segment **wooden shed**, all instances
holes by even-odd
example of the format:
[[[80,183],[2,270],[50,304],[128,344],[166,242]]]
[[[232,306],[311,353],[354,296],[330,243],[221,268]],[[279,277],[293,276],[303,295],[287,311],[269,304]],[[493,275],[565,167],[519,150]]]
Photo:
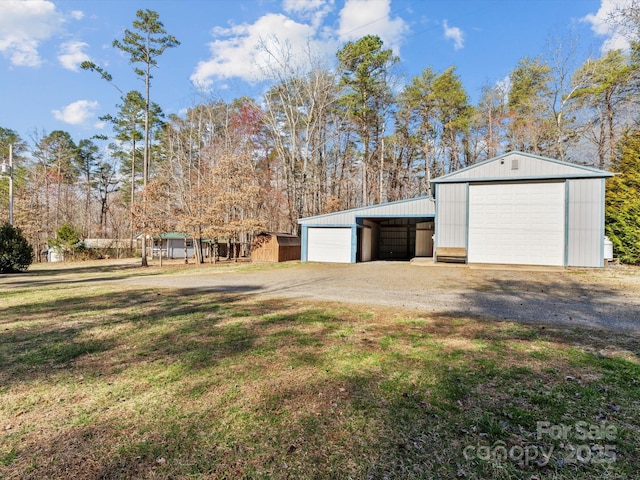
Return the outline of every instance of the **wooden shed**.
[[[252,244],[251,257],[252,261],[257,262],[280,262],[300,260],[301,256],[301,242],[300,237],[291,234],[273,233],[262,233],[255,236]]]

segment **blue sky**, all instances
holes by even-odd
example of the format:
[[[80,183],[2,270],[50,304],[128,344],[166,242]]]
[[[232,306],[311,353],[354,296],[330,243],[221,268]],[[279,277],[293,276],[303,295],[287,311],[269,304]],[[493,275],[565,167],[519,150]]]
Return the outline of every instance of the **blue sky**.
[[[376,34],[401,57],[399,72],[405,82],[430,66],[439,72],[454,64],[472,101],[477,101],[482,86],[503,81],[522,57],[539,55],[549,50],[550,38],[561,39],[566,50],[570,34],[577,39],[576,61],[580,63],[589,56],[599,56],[603,49],[626,46],[604,21],[610,9],[629,0],[148,0],[133,1],[125,0],[0,0],[0,126],[17,131],[25,140],[60,129],[69,131],[76,141],[98,133],[109,134],[109,128],[98,121],[98,116],[114,112],[120,94],[95,74],[78,69],[81,61],[90,60],[107,69],[121,90],[144,89],[124,55],[110,46],[114,39],[122,39],[124,28],[131,28],[137,9],[156,9],[167,31],[179,39],[182,45],[164,52],[152,81],[152,98],[168,113],[179,113],[205,97],[230,99],[245,95],[256,96],[264,85],[264,55],[259,43],[277,50],[276,44],[290,44],[293,58],[307,58],[306,51],[312,51],[314,58],[333,64],[336,52],[345,42],[369,34]]]

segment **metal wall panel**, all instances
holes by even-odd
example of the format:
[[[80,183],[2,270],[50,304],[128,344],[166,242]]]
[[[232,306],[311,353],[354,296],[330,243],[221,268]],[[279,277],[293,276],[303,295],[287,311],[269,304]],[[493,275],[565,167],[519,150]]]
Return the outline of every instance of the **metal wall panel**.
[[[341,211],[335,213],[314,217],[310,217],[299,220],[299,224],[306,225],[328,225],[337,226],[339,225],[350,226],[355,223],[355,217],[352,211]]]
[[[600,267],[604,266],[603,253],[604,231],[604,179],[573,179],[568,181],[568,211],[567,266]]]
[[[421,197],[414,199],[406,200],[370,206],[339,212],[300,219],[299,223],[303,225],[327,225],[336,226],[341,225],[348,226],[355,225],[357,218],[394,217],[431,216],[435,214],[435,203],[434,199],[426,197]]]
[[[479,180],[484,181],[517,179],[554,178],[579,176],[588,177],[596,176],[601,177],[604,172],[588,167],[580,166],[542,157],[519,153],[510,153],[466,168],[454,173],[435,179],[435,183],[462,182],[470,180],[474,181]]]
[[[506,178],[529,177],[542,177],[578,174],[584,173],[577,168],[557,163],[525,156],[518,154],[513,154],[504,158],[485,164],[461,173],[460,178],[468,179],[487,178]]]
[[[453,184],[437,184],[437,194],[438,210],[435,220],[436,248],[441,247],[461,247],[466,248],[467,244],[467,204],[468,185],[464,183],[457,183]]]

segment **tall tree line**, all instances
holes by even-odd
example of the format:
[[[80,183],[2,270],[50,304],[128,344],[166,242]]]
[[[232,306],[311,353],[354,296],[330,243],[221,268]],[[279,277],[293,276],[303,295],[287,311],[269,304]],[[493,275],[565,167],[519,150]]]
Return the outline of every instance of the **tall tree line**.
[[[134,240],[136,236],[174,229],[190,236],[200,248],[202,239],[226,238],[246,245],[257,230],[298,232],[297,218],[370,204],[431,194],[430,180],[514,149],[601,168],[617,167],[619,141],[634,128],[638,118],[639,80],[638,46],[635,42],[629,52],[614,50],[579,62],[573,50],[557,48],[547,55],[522,58],[504,81],[485,86],[475,106],[454,66],[439,71],[427,65],[419,75],[408,79],[399,76],[400,59],[376,36],[370,35],[344,45],[336,54],[334,65],[326,65],[309,51],[306,63],[293,62],[287,45],[263,46],[271,61],[265,71],[270,82],[261,98],[203,99],[180,115],[163,116],[161,107],[151,101],[150,71],[167,48],[177,47],[180,43],[166,32],[155,11],[139,11],[132,29],[113,45],[131,56],[135,74],[145,81],[145,92],[120,90],[113,113],[103,118],[112,126],[112,135],[74,141],[66,131],[36,134],[29,143],[9,128],[0,128],[0,152],[4,159],[8,145],[13,143],[16,167],[16,221],[37,249],[42,249],[62,225],[70,224],[83,236]],[[100,67],[87,61],[83,66],[115,85],[114,79]],[[635,3],[619,17],[628,22],[639,11]],[[3,189],[0,193],[0,212],[8,208]]]

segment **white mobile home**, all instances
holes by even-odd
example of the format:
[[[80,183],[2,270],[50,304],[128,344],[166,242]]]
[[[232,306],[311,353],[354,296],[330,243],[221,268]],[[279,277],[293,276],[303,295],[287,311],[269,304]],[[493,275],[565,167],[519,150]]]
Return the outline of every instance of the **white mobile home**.
[[[185,234],[177,232],[167,232],[153,237],[153,257],[159,257],[161,253],[163,258],[171,259],[192,258],[195,254],[193,239],[186,237]]]

